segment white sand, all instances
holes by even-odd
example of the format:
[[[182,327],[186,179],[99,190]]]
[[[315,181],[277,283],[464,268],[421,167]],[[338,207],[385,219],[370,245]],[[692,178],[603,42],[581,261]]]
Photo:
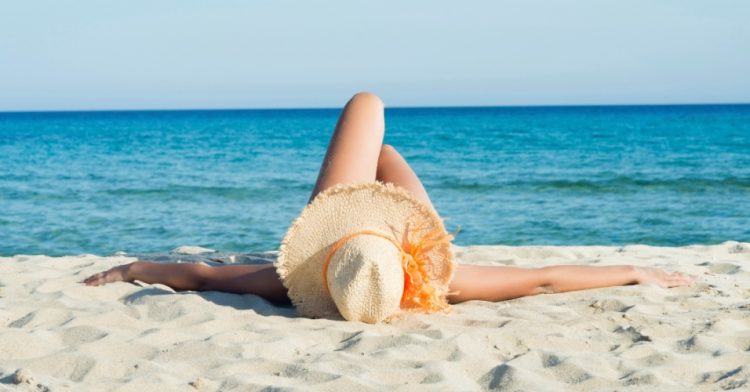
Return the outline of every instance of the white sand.
[[[688,288],[666,289],[638,285],[524,298],[500,303],[472,302],[454,306],[451,315],[411,315],[388,325],[368,325],[350,322],[297,318],[292,308],[275,307],[257,296],[216,293],[174,293],[163,285],[143,286],[121,283],[92,288],[77,283],[88,275],[134,259],[123,257],[74,256],[70,257],[22,256],[0,259],[0,390],[173,390],[177,391],[254,390],[274,385],[283,389],[314,390],[595,390],[631,389],[684,390],[750,389],[750,244],[730,242],[721,245],[665,248],[643,246],[611,247],[458,247],[460,262],[536,266],[555,264],[623,264],[652,265],[699,275],[703,282]]]

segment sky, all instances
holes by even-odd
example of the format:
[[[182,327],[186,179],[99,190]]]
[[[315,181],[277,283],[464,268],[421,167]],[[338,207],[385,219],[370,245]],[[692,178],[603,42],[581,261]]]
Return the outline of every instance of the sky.
[[[131,0],[127,1],[78,0],[36,1],[0,1],[0,111],[148,109],[341,107],[354,92],[371,91],[381,96],[388,106],[489,106],[702,103],[750,103],[750,1],[633,0],[503,1],[382,0],[254,1]]]

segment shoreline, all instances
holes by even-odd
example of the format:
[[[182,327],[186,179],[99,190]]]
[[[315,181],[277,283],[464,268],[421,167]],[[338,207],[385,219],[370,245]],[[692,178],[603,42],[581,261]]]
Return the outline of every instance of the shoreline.
[[[56,257],[23,254],[0,259],[0,386],[20,385],[32,389],[196,390],[200,391],[261,389],[268,386],[296,389],[435,390],[528,389],[532,390],[642,388],[706,390],[747,388],[750,374],[750,268],[750,243],[729,241],[718,245],[694,245],[681,247],[625,246],[455,246],[457,260],[462,263],[508,265],[527,267],[560,264],[621,264],[650,265],[700,276],[701,281],[690,287],[667,289],[651,286],[626,286],[530,297],[496,303],[472,301],[453,306],[450,314],[408,314],[388,324],[376,325],[297,317],[293,308],[276,306],[257,296],[209,292],[176,293],[164,285],[117,283],[95,288],[78,284],[85,276],[134,259],[130,255],[106,256],[85,255]],[[271,262],[274,252],[246,254],[170,252],[161,254],[163,262],[232,262]]]
[[[232,251],[223,251],[196,245],[182,245],[168,251],[146,252],[134,251],[136,252],[117,251],[110,254],[82,253],[58,255],[51,255],[35,253],[22,253],[6,255],[0,255],[0,259],[11,259],[21,257],[44,257],[49,258],[88,257],[107,258],[116,257],[137,258],[145,261],[168,262],[202,262],[219,265],[241,263],[274,262],[278,249],[248,252]],[[492,251],[500,251],[508,249],[543,249],[547,248],[576,250],[581,249],[615,249],[619,252],[642,247],[654,249],[695,249],[703,247],[723,247],[728,248],[730,253],[744,253],[750,246],[750,242],[730,240],[713,243],[694,243],[682,245],[653,245],[644,243],[614,244],[555,245],[535,244],[524,245],[504,244],[491,244],[459,245],[452,243],[454,250],[460,253],[464,250],[469,249],[476,251],[486,248]]]

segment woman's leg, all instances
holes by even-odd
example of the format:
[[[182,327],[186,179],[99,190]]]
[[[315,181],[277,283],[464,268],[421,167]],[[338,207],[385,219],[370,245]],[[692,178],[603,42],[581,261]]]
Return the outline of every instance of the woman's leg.
[[[315,185],[309,201],[312,201],[317,194],[329,187],[341,183],[354,183],[374,181],[391,182],[412,192],[414,196],[434,209],[425,189],[417,176],[404,159],[392,146],[382,144],[385,130],[383,102],[372,93],[360,93],[351,98],[343,110],[330,142]]]
[[[375,181],[378,163],[384,135],[384,110],[382,101],[375,95],[370,93],[358,93],[351,98],[342,111],[321,166],[317,180],[309,201],[312,201],[317,194],[331,186],[341,183],[357,183]]]
[[[377,172],[376,176],[377,180],[384,182],[389,182],[402,187],[408,190],[418,199],[422,201],[434,210],[434,207],[422,183],[416,174],[404,159],[393,146],[385,144],[382,147],[378,161]]]

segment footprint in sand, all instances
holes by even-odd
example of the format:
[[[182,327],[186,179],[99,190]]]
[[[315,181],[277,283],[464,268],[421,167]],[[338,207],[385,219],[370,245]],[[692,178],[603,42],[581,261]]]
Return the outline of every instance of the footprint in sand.
[[[94,327],[82,325],[84,326],[76,326],[64,329],[60,335],[64,345],[71,346],[97,341],[107,336],[109,334],[103,330]]]
[[[630,309],[635,305],[628,305],[616,299],[600,299],[602,300],[597,300],[591,303],[589,307],[593,309],[597,312],[619,312],[623,313],[628,311]]]
[[[741,269],[740,266],[730,263],[713,263],[709,268],[709,272],[716,274],[735,274]]]
[[[631,326],[619,326],[612,332],[622,334],[626,336],[630,339],[632,343],[644,342],[650,342],[653,340],[648,336],[643,334],[637,329]]]

